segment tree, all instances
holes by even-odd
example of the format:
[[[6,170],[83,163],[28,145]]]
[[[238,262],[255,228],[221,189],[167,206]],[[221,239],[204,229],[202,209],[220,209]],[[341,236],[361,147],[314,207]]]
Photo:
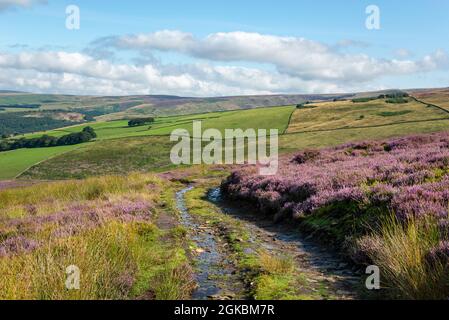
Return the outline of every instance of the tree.
[[[92,139],[97,137],[97,135],[93,128],[89,126],[88,126],[84,128],[82,132],[84,132],[90,135],[91,140]]]
[[[10,146],[7,142],[3,141],[0,141],[0,151],[8,151],[10,147]]]
[[[150,117],[148,118],[141,118],[133,119],[128,122],[128,126],[131,127],[146,125],[147,124],[152,123],[156,120],[154,118]]]

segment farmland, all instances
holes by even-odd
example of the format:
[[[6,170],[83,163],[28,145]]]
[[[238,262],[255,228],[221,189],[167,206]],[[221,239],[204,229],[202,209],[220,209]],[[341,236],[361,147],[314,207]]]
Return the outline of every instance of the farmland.
[[[248,128],[273,129],[277,129],[281,132],[287,129],[289,115],[295,110],[293,106],[286,107],[279,107],[265,108],[258,110],[249,110],[207,113],[183,116],[163,117],[157,118],[151,125],[134,127],[128,127],[128,120],[121,120],[105,122],[97,122],[73,126],[44,132],[22,135],[27,138],[36,137],[45,134],[52,136],[60,136],[69,133],[81,131],[85,126],[90,126],[95,129],[99,140],[132,137],[146,136],[169,135],[173,130],[181,128],[192,132],[192,121],[201,121],[203,129],[214,128],[219,130],[239,128],[244,129]]]
[[[284,153],[293,152],[299,149],[332,146],[351,141],[378,138],[385,138],[417,133],[427,133],[445,130],[449,127],[449,115],[441,110],[410,99],[410,103],[400,104],[389,104],[382,100],[375,100],[362,103],[354,103],[350,101],[322,102],[311,103],[317,108],[297,109],[293,107],[280,107],[202,114],[186,116],[163,117],[157,118],[151,126],[135,127],[127,127],[127,120],[91,123],[98,135],[98,141],[85,148],[53,158],[46,162],[41,163],[22,175],[23,178],[47,179],[56,178],[77,178],[91,175],[122,173],[135,170],[165,169],[170,168],[169,150],[172,146],[167,139],[156,137],[169,135],[172,130],[179,128],[191,129],[193,120],[202,121],[203,129],[212,128],[222,129],[229,128],[277,128],[281,134],[279,138],[280,151]],[[87,125],[80,125],[46,132],[46,134],[58,136],[71,132],[75,132]],[[106,150],[115,150],[109,155]],[[164,155],[158,158],[156,154]],[[28,137],[37,135],[24,135]]]
[[[449,114],[436,108],[429,107],[425,104],[416,101],[411,99],[408,103],[398,104],[390,104],[385,102],[385,99],[379,99],[361,103],[354,103],[350,101],[346,101],[315,103],[310,107],[306,109],[299,109],[294,112],[288,131],[288,133],[353,128],[357,128],[383,126],[407,122],[413,122],[449,118]]]
[[[443,108],[449,111],[449,89],[445,88],[443,89],[434,89],[420,90],[412,91],[412,92],[419,100],[432,104],[434,104]]]
[[[38,137],[44,134],[59,137],[69,133],[78,132],[87,126],[94,128],[98,137],[93,146],[82,145],[80,149],[74,154],[67,154],[67,158],[62,156],[53,162],[45,163],[42,167],[53,167],[52,173],[48,172],[42,176],[53,177],[67,176],[62,172],[72,170],[77,171],[85,167],[74,164],[72,169],[67,163],[68,159],[83,160],[88,163],[93,159],[96,158],[100,167],[94,166],[99,174],[107,172],[123,173],[127,170],[140,168],[152,168],[162,165],[162,158],[167,164],[170,160],[168,155],[171,144],[168,138],[173,129],[184,128],[191,131],[192,127],[192,121],[202,121],[203,129],[216,128],[224,131],[225,128],[253,128],[278,129],[281,133],[287,128],[289,116],[293,112],[294,107],[261,108],[262,111],[253,110],[235,111],[186,116],[158,118],[151,126],[129,127],[126,120],[106,122],[90,123],[85,125],[75,126],[34,134],[27,134],[22,137],[29,138]],[[69,149],[73,150],[79,148],[73,147],[62,148],[57,147],[36,150],[19,150],[6,153],[0,153],[0,162],[5,165],[0,168],[0,176],[11,179],[35,163],[65,152]],[[128,162],[117,156],[122,153],[128,159],[134,157],[137,162],[132,167],[127,167]],[[123,165],[111,166],[116,170],[108,169],[100,164],[102,160],[106,163],[114,163],[114,156],[117,161]],[[129,148],[133,146],[139,146],[135,152]],[[111,153],[105,157],[109,150],[116,150],[116,153]],[[139,139],[149,136],[154,136],[154,139]],[[121,141],[116,139],[129,138],[135,138]],[[160,161],[154,161],[155,157],[160,157]],[[156,156],[163,148],[165,151]],[[59,160],[65,164],[56,164]],[[165,136],[165,138],[157,138],[157,136]],[[38,176],[35,172],[32,176]],[[110,138],[115,140],[109,142]],[[82,159],[83,155],[88,157]]]
[[[31,149],[23,149],[4,152],[0,153],[0,179],[11,179],[15,177],[28,168],[42,161],[47,160],[50,158],[78,148],[80,146],[60,146],[58,147],[45,148]]]

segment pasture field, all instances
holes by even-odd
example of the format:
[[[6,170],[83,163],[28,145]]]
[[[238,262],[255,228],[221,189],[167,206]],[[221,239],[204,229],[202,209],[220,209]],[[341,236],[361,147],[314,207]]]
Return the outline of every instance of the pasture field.
[[[78,152],[68,154],[46,165],[42,164],[43,175],[56,178],[69,177],[83,177],[97,173],[123,173],[130,169],[140,171],[168,168],[170,164],[169,152],[172,145],[168,138],[172,130],[183,128],[191,132],[193,120],[202,121],[203,129],[216,128],[222,131],[228,128],[240,128],[277,129],[282,133],[287,127],[289,117],[295,107],[276,107],[270,108],[202,114],[196,115],[157,118],[151,126],[127,127],[127,120],[86,124],[21,136],[27,138],[38,137],[44,134],[59,136],[74,132],[78,132],[88,125],[94,128],[98,136],[93,145],[80,145],[61,148],[25,149],[16,150],[0,155],[0,178],[5,179],[13,178],[34,164],[69,150],[79,149]],[[37,176],[34,168],[27,176]],[[151,139],[137,139],[141,137],[151,137],[155,137]],[[117,140],[131,137],[135,139]],[[109,142],[110,138],[115,140]]]
[[[0,180],[10,179],[14,178],[22,172],[33,165],[50,158],[81,147],[78,145],[74,146],[61,146],[49,148],[21,149],[10,151],[0,153]]]
[[[94,142],[86,148],[81,148],[72,152],[58,156],[35,166],[23,174],[21,178],[34,179],[56,179],[79,178],[95,175],[110,174],[124,174],[130,171],[163,171],[173,168],[169,155],[173,144],[169,142],[168,137],[147,136],[145,137],[132,137],[124,139],[111,139]],[[389,124],[371,127],[334,129],[311,132],[287,133],[279,137],[279,153],[289,153],[308,148],[315,148],[333,146],[348,142],[372,139],[379,139],[418,133],[428,133],[449,130],[449,119],[433,120],[408,123]]]
[[[203,128],[279,128],[281,133],[286,127],[290,114],[294,111],[286,133],[279,137],[280,153],[294,152],[300,149],[326,147],[353,141],[387,138],[417,133],[428,133],[449,130],[449,121],[442,110],[414,101],[404,104],[388,104],[378,100],[365,103],[354,103],[346,101],[312,104],[319,106],[313,109],[297,110],[292,107],[267,108],[254,110],[236,111],[195,115],[157,118],[150,130],[147,126],[128,129],[126,121],[116,121],[90,124],[97,130],[98,140],[85,147],[54,157],[33,167],[20,177],[30,179],[59,179],[87,177],[93,175],[124,173],[131,171],[156,171],[168,170],[173,167],[170,161],[169,154],[172,145],[166,136],[175,128],[191,129],[191,120],[203,120]],[[76,126],[52,131],[48,134],[57,135],[79,131],[83,126]],[[29,165],[19,168],[13,173],[16,175],[25,170]],[[302,113],[309,114],[302,124]],[[364,114],[364,119],[355,120]],[[6,173],[9,177],[14,175]]]
[[[278,107],[255,109],[238,111],[218,112],[181,116],[165,117],[156,118],[154,123],[150,125],[135,127],[128,127],[128,120],[120,120],[104,122],[97,122],[78,125],[42,132],[18,136],[17,138],[23,137],[27,138],[38,137],[44,134],[58,137],[68,133],[79,132],[86,126],[90,126],[96,130],[98,140],[123,138],[128,137],[168,135],[175,129],[186,129],[192,133],[192,121],[201,121],[203,129],[214,128],[221,130],[238,128],[277,129],[281,132],[287,129],[289,115],[295,110],[291,105],[286,107]]]
[[[436,119],[449,118],[449,114],[437,108],[428,106],[412,99],[407,103],[399,104],[386,103],[384,99],[380,99],[362,103],[354,103],[351,101],[345,101],[314,103],[303,109],[297,109],[294,113],[289,127],[287,133],[327,130],[332,130],[346,128],[354,128],[386,125],[407,122],[422,121]]]
[[[446,89],[423,90],[417,91],[418,92],[413,92],[413,95],[418,99],[426,103],[437,105],[449,111],[449,88],[444,88]]]
[[[140,172],[161,171],[172,169],[174,167],[170,161],[170,151],[173,143],[169,141],[168,137],[139,137],[135,138],[123,138],[119,140],[115,139],[105,140],[87,144],[86,146],[58,156],[32,167],[20,177],[27,178],[47,177],[50,179],[59,179],[80,178],[108,174],[125,174],[132,171]]]

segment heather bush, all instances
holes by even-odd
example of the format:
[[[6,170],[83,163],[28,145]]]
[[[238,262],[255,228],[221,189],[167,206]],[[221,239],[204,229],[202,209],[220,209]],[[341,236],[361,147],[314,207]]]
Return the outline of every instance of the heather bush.
[[[231,198],[250,202],[256,205],[262,214],[273,216],[275,220],[297,220],[306,232],[311,232],[337,244],[349,254],[357,264],[378,264],[382,273],[383,284],[393,296],[414,299],[430,298],[435,299],[449,298],[449,292],[449,133],[443,132],[433,134],[411,136],[382,141],[368,141],[348,144],[316,151],[304,151],[292,156],[281,158],[277,175],[267,177],[259,176],[256,171],[248,167],[235,171],[223,182],[221,187],[224,194]]]
[[[395,212],[400,220],[404,221],[413,217],[421,217],[429,215],[444,219],[448,215],[449,192],[449,137],[448,133],[414,136],[386,141],[372,141],[348,144],[318,151],[303,151],[292,157],[281,158],[279,171],[276,176],[262,177],[249,167],[234,172],[222,183],[222,190],[230,197],[255,203],[264,214],[275,214],[282,210],[291,212],[286,218],[307,216],[326,206],[347,201],[358,203],[362,210],[381,205],[389,211]]]

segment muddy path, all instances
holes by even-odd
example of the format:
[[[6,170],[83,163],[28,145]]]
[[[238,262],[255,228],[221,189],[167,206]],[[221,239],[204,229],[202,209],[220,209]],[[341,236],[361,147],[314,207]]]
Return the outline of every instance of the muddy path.
[[[299,270],[305,275],[311,291],[320,291],[324,283],[330,299],[354,299],[359,298],[358,290],[363,276],[327,248],[319,245],[308,239],[296,229],[287,225],[275,224],[271,221],[262,219],[242,207],[226,201],[221,197],[220,188],[209,190],[207,197],[208,201],[216,206],[221,214],[228,215],[241,222],[250,235],[248,250],[256,251],[261,248],[276,256],[288,256],[293,258]],[[195,263],[198,287],[193,294],[192,299],[243,299],[250,298],[242,276],[229,258],[230,252],[227,252],[219,235],[209,226],[205,226],[197,219],[190,214],[185,203],[185,194],[195,187],[190,186],[176,193],[176,203],[181,216],[181,222],[184,227],[189,230],[189,237],[195,246],[193,259]]]
[[[194,264],[197,286],[192,295],[192,299],[197,300],[201,300],[212,299],[217,300],[240,299],[245,298],[245,289],[243,284],[232,261],[228,260],[229,253],[221,243],[222,241],[210,226],[203,224],[199,220],[194,218],[188,211],[185,200],[185,194],[194,188],[190,186],[176,193],[176,205],[181,217],[181,223],[187,230],[189,239],[194,247],[191,247],[192,257]]]
[[[271,220],[261,218],[240,205],[236,205],[224,200],[218,187],[208,192],[208,199],[221,208],[222,212],[242,221],[251,235],[250,241],[262,247],[266,250],[278,256],[287,255],[294,257],[299,269],[305,274],[309,282],[314,283],[326,283],[330,296],[334,299],[356,299],[360,298],[360,289],[363,278],[363,274],[355,267],[346,262],[329,248],[324,246],[309,238],[292,225],[284,224],[276,224]]]

